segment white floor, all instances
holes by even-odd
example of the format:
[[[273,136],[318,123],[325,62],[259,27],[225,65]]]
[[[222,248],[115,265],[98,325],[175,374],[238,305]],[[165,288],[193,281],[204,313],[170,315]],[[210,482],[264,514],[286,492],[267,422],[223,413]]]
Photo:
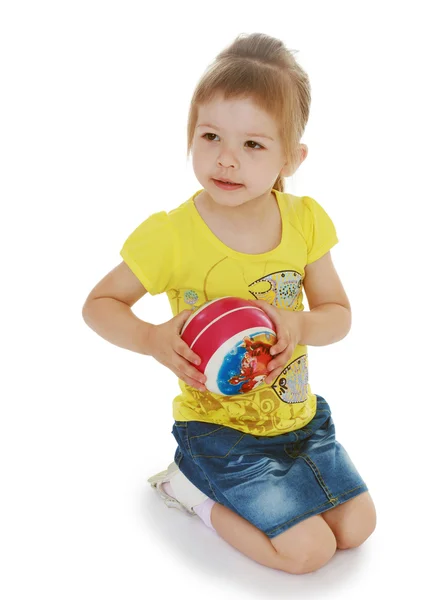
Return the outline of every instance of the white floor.
[[[0,549],[2,570],[0,581],[0,596],[5,600],[22,600],[36,596],[51,600],[140,600],[145,598],[225,600],[247,598],[317,598],[374,600],[380,597],[429,597],[428,571],[429,553],[425,528],[429,527],[423,506],[418,504],[407,520],[388,497],[375,498],[382,509],[378,514],[378,528],[361,548],[338,552],[325,567],[311,574],[293,575],[267,568],[249,559],[230,546],[196,517],[166,506],[155,491],[146,483],[147,472],[136,478],[136,463],[127,469],[125,461],[115,461],[115,441],[110,452],[108,445],[93,451],[93,458],[84,463],[80,451],[76,450],[79,468],[74,471],[72,462],[56,471],[54,454],[51,460],[45,457],[43,470],[36,471],[41,459],[27,456],[28,473],[15,471],[7,495],[2,497]],[[108,453],[108,460],[101,455]]]
[[[231,547],[214,532],[205,527],[198,517],[190,517],[175,509],[168,509],[152,489],[142,492],[142,525],[148,535],[145,545],[151,546],[149,539],[157,540],[158,553],[148,558],[147,566],[159,573],[165,572],[164,590],[172,592],[176,598],[273,598],[346,598],[351,599],[376,598],[381,594],[419,593],[424,598],[426,574],[415,560],[421,556],[418,548],[405,548],[394,531],[384,530],[391,527],[389,521],[381,518],[378,527],[371,538],[359,548],[337,552],[333,559],[319,571],[305,575],[292,575],[264,567],[246,557]],[[401,537],[409,533],[400,526]]]

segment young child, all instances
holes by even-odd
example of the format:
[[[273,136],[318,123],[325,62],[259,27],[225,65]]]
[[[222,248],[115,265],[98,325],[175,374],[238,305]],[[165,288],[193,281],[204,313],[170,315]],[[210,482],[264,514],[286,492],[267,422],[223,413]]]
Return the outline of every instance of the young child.
[[[312,198],[284,193],[283,178],[292,175],[307,156],[307,147],[300,143],[309,115],[310,89],[308,77],[282,42],[265,34],[239,35],[231,45],[220,53],[198,83],[191,101],[188,122],[188,153],[192,152],[194,173],[202,188],[173,210],[153,213],[129,235],[120,253],[123,261],[102,279],[89,294],[82,312],[87,324],[111,343],[155,358],[179,377],[180,393],[173,399],[173,433],[178,445],[172,465],[148,480],[168,504],[197,515],[231,545],[261,564],[291,573],[309,573],[325,565],[337,550],[360,546],[375,529],[376,514],[368,489],[342,445],[336,439],[330,407],[324,398],[312,392],[308,379],[307,345],[320,346],[337,342],[346,336],[351,326],[350,304],[331,259],[330,250],[338,241],[334,224],[320,204]],[[220,396],[205,390],[205,378],[196,367],[200,358],[181,340],[180,331],[192,310],[217,297],[234,296],[254,301],[272,318],[278,332],[268,377],[251,391],[233,396]],[[151,295],[167,293],[174,317],[160,326],[138,320],[130,308],[148,291]],[[310,311],[304,311],[303,296],[305,290]]]

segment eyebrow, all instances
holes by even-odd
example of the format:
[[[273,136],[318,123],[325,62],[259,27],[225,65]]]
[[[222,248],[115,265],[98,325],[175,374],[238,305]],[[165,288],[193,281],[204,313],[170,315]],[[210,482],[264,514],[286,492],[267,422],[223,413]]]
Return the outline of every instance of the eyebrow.
[[[273,138],[267,135],[259,133],[249,133],[245,132],[244,135],[252,137],[259,137],[268,139],[274,142]],[[211,124],[200,124],[196,126],[199,127],[207,127],[213,129],[220,129],[216,126]]]

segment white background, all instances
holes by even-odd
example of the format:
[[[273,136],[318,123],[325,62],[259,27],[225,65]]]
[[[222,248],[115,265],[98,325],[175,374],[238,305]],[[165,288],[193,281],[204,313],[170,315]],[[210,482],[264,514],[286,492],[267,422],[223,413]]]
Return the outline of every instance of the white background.
[[[70,2],[2,2],[0,12],[0,86],[2,317],[2,380],[0,434],[0,536],[1,564],[0,595],[6,600],[40,597],[47,599],[143,599],[151,596],[194,599],[245,598],[376,598],[384,593],[426,596],[429,534],[429,353],[430,325],[428,304],[430,165],[429,29],[424,2],[233,2],[149,2],[77,0]],[[187,110],[195,84],[214,56],[240,33],[259,31],[281,38],[310,76],[312,91],[311,115],[303,140],[309,147],[309,157],[286,183],[288,192],[315,197],[333,219],[340,241],[331,253],[352,305],[353,325],[347,337],[335,345],[309,348],[311,389],[328,399],[339,438],[366,481],[378,511],[378,527],[370,539],[358,549],[338,553],[326,567],[310,575],[296,576],[265,568],[237,552],[195,518],[166,507],[145,480],[171,463],[176,445],[172,433],[171,401],[178,389],[175,376],[155,360],[111,345],[86,326],[80,312],[88,293],[101,278],[121,261],[119,251],[130,232],[153,212],[172,209],[200,189],[185,151]],[[138,316],[156,324],[171,318],[167,296],[146,296],[133,307]]]

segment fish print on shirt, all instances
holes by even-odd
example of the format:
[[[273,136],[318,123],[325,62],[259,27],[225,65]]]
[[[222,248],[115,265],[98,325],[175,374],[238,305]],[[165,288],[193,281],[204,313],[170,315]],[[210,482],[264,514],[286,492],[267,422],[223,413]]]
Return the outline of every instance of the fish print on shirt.
[[[269,274],[255,281],[249,285],[249,292],[258,300],[263,300],[279,308],[296,310],[298,307],[298,299],[300,294],[302,283],[302,277],[299,272],[290,270],[280,271]]]
[[[308,372],[308,357],[306,354],[299,357],[284,368],[280,375],[276,379],[271,386],[279,398],[284,402],[290,404],[305,402],[307,398]]]

